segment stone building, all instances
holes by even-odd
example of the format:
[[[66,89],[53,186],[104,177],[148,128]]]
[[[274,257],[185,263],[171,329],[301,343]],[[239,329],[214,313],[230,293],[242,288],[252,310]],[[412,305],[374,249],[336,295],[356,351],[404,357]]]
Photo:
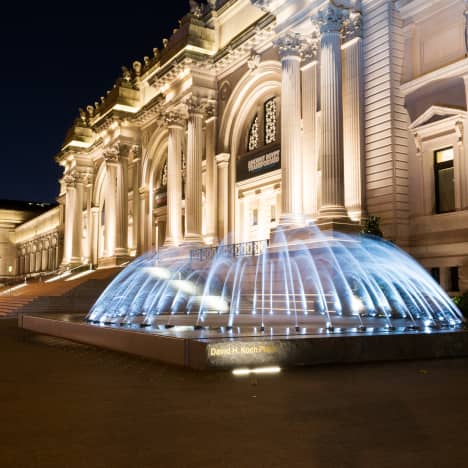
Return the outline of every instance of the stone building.
[[[0,283],[16,275],[19,271],[19,264],[23,262],[22,270],[34,273],[44,271],[54,271],[58,266],[59,262],[53,263],[42,262],[43,256],[48,255],[48,249],[54,245],[58,249],[59,243],[59,222],[54,220],[50,223],[51,218],[58,212],[59,207],[54,207],[48,203],[42,203],[7,200],[0,200]],[[60,257],[60,252],[56,252],[55,258]],[[27,268],[23,265],[27,262]],[[47,254],[43,251],[47,250]]]
[[[56,217],[59,224],[62,209],[64,241],[61,267],[90,263],[99,267],[118,264],[148,250],[177,245],[212,245],[222,241],[237,243],[267,239],[275,225],[300,226],[313,220],[323,227],[351,230],[367,215],[380,216],[383,234],[415,256],[449,290],[468,289],[468,146],[465,142],[468,73],[467,36],[468,4],[463,0],[229,0],[203,3],[190,1],[190,10],[160,49],[125,68],[112,89],[81,111],[56,159],[64,169]],[[35,267],[20,257],[18,270],[22,273]],[[49,264],[56,267],[58,250]],[[28,258],[23,247],[18,255]]]

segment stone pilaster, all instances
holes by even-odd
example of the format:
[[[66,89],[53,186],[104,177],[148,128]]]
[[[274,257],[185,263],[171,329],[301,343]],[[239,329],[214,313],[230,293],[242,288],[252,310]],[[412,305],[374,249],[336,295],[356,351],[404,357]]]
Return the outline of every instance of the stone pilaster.
[[[280,219],[280,224],[291,226],[299,226],[304,223],[302,183],[303,172],[301,140],[301,76],[300,72],[301,52],[302,44],[298,34],[286,34],[275,41],[281,58],[282,75],[281,84],[281,155],[282,177],[282,211]]]
[[[361,14],[353,11],[345,25],[344,32],[345,43],[342,50],[343,66],[343,112],[344,134],[344,158],[345,188],[345,205],[351,218],[355,220],[359,220],[366,215],[365,200],[365,171],[364,150],[363,77],[363,55]]]
[[[320,163],[321,171],[321,206],[319,212],[318,224],[324,228],[340,229],[335,223],[343,224],[350,222],[345,206],[344,181],[343,121],[342,67],[341,54],[341,31],[345,15],[341,10],[329,4],[318,14],[317,18],[321,34],[320,47],[321,127]]]
[[[187,161],[187,172],[185,196],[185,233],[184,242],[191,243],[199,243],[203,242],[202,231],[202,164],[203,142],[203,132],[202,128],[204,115],[204,104],[196,98],[193,97],[187,102],[188,112]]]
[[[220,241],[226,241],[227,236],[229,233],[229,196],[228,192],[229,186],[229,165],[230,155],[226,153],[216,154],[218,189],[217,194],[218,198],[217,202],[218,214],[218,237]]]
[[[166,114],[166,122],[169,134],[168,141],[168,149],[167,172],[168,176],[167,183],[167,214],[165,246],[178,246],[182,240],[182,172],[181,168],[182,162],[182,149],[185,125],[180,115],[174,112]]]

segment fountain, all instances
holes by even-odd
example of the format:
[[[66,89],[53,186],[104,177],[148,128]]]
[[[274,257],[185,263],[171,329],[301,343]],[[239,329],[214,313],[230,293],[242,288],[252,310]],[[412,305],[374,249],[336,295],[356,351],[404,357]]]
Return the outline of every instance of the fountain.
[[[184,249],[168,249],[159,254],[147,254],[137,259],[116,277],[94,305],[87,318],[90,323],[119,327],[156,329],[197,330],[210,337],[216,331],[236,336],[248,335],[252,336],[308,334],[335,334],[379,332],[396,333],[462,327],[464,322],[462,315],[444,291],[418,263],[392,243],[371,236],[321,232],[316,226],[312,225],[302,230],[301,240],[287,240],[287,233],[280,228],[273,234],[269,247],[255,251],[256,244],[246,244],[241,248],[222,245],[218,248],[191,251]]]

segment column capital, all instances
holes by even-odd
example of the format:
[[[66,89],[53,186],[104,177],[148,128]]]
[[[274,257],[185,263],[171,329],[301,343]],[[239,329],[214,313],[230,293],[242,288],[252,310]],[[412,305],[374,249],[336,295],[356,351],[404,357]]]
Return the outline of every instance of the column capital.
[[[64,183],[67,189],[71,188],[75,188],[75,185],[76,181],[74,176],[70,174],[66,175],[63,178]]]
[[[198,116],[204,117],[206,114],[207,108],[210,103],[207,99],[201,98],[194,96],[190,96],[185,102],[189,118],[193,117]]]
[[[317,33],[314,33],[313,35],[304,38],[302,44],[302,48],[301,53],[303,60],[303,64],[307,65],[317,61],[319,53],[320,47],[320,40]]]
[[[169,128],[179,128],[183,129],[185,126],[185,120],[180,112],[171,111],[164,114],[163,113],[163,117],[165,125]]]
[[[274,44],[277,48],[281,59],[284,59],[290,57],[295,57],[300,58],[301,53],[303,45],[300,34],[289,32],[277,38],[274,42]]]
[[[142,159],[141,158],[142,149],[140,144],[135,144],[131,146],[130,153],[132,156],[132,161],[135,162],[136,162]]]
[[[363,38],[363,33],[362,14],[357,11],[355,12],[351,12],[348,17],[344,22],[342,33],[344,42],[347,42],[357,38]]]
[[[103,156],[107,164],[120,164],[123,158],[127,158],[129,154],[131,149],[131,145],[127,144],[117,143],[103,151]]]
[[[331,33],[340,33],[342,30],[345,21],[348,17],[348,12],[341,9],[329,3],[324,9],[320,10],[316,16],[311,20],[318,25],[322,34]]]
[[[221,166],[226,165],[229,163],[230,158],[230,154],[228,153],[220,153],[215,156],[215,158],[217,165],[221,167]]]

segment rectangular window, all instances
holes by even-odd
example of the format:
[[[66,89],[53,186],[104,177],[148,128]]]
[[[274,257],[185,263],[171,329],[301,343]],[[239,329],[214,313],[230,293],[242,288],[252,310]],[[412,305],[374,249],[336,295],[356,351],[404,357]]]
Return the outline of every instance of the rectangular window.
[[[459,286],[459,269],[456,265],[456,267],[450,267],[450,278],[449,276],[450,282],[450,286],[449,291],[454,292],[460,291]]]
[[[453,148],[446,148],[435,152],[434,168],[435,174],[435,187],[436,209],[436,213],[447,213],[455,210],[455,197],[454,174],[454,169],[453,165],[454,157],[454,152]]]
[[[252,214],[252,224],[253,226],[257,226],[258,224],[258,209],[253,209]]]
[[[275,205],[271,205],[270,210],[270,222],[275,222],[276,220],[276,207]]]
[[[440,268],[438,267],[432,267],[430,271],[431,276],[433,277],[436,282],[440,284]]]

